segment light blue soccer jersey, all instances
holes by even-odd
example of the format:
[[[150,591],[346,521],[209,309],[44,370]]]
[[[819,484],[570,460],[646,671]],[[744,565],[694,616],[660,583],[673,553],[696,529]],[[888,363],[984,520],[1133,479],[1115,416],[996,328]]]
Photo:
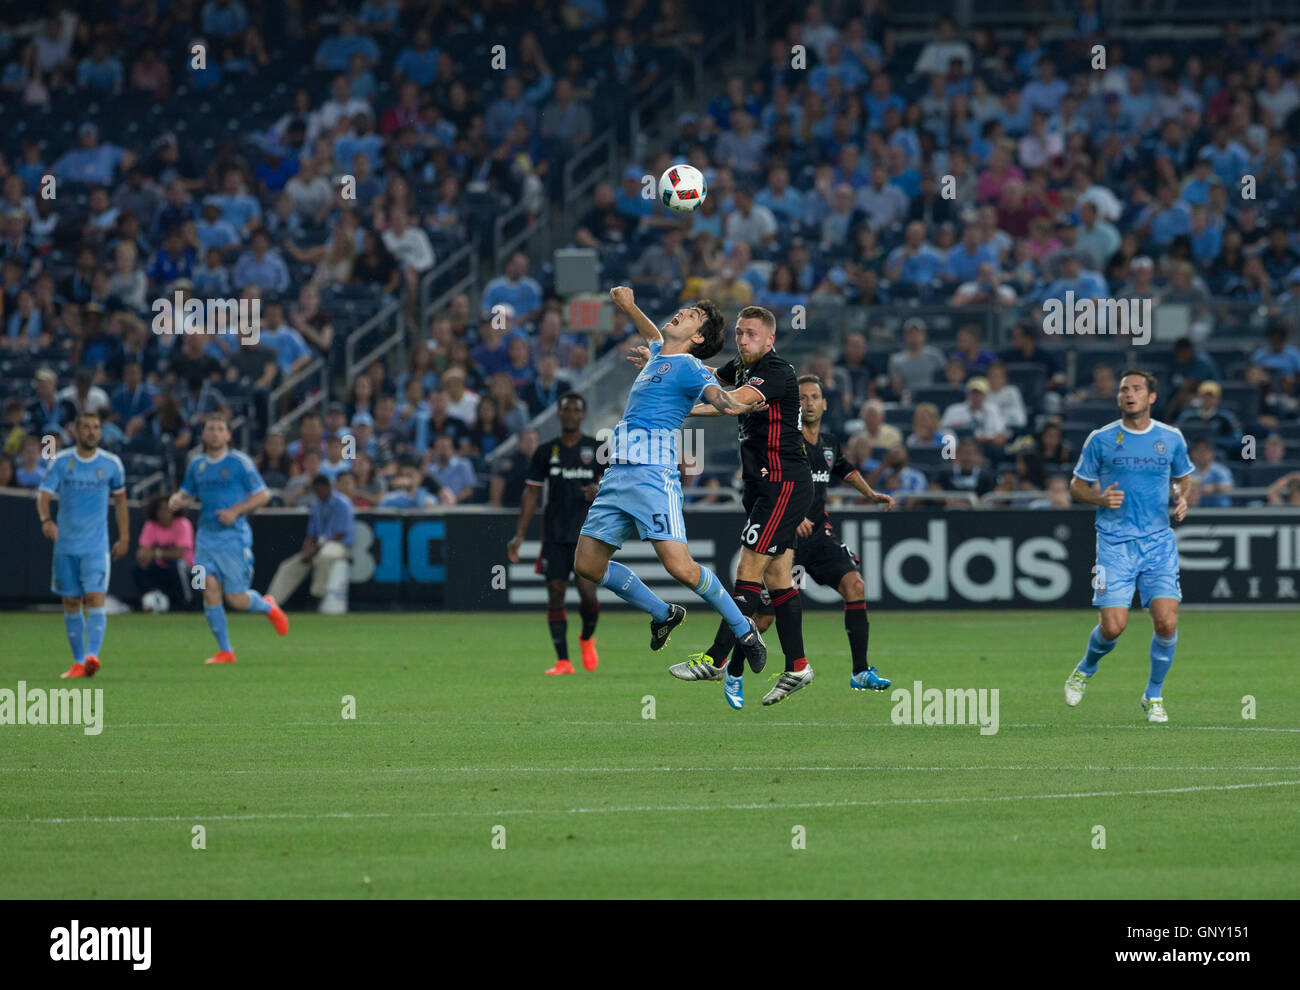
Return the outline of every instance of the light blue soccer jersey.
[[[716,383],[712,371],[691,354],[661,355],[663,343],[661,339],[649,345],[650,358],[632,385],[622,418],[616,426],[610,442],[610,465],[651,465],[676,469],[678,463],[677,436],[683,422],[707,386]]]
[[[229,449],[223,457],[214,461],[205,454],[195,457],[190,463],[180,489],[201,502],[195,550],[201,544],[225,548],[248,548],[252,546],[252,532],[246,517],[242,515],[232,525],[226,526],[217,517],[217,512],[237,505],[251,495],[267,488],[252,460],[243,452]]]
[[[53,551],[55,555],[95,556],[109,554],[108,508],[110,496],[125,492],[125,473],[121,459],[99,448],[89,459],[83,460],[72,447],[58,453],[39,487],[58,499],[57,519],[58,535]]]
[[[1145,431],[1135,432],[1124,427],[1121,420],[1116,420],[1089,435],[1083,446],[1073,475],[1086,481],[1097,482],[1103,492],[1114,482],[1125,495],[1119,509],[1097,507],[1095,525],[1100,537],[1112,542],[1120,542],[1148,537],[1169,530],[1169,493],[1171,480],[1189,476],[1194,470],[1183,434],[1175,427],[1153,420]]]

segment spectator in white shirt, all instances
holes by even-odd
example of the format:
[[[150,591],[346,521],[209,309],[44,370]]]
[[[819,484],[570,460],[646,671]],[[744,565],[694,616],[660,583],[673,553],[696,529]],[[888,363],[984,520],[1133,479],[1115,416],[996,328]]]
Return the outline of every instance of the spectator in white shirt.
[[[1009,382],[1006,366],[1002,361],[995,361],[988,367],[987,374],[990,389],[987,402],[1000,412],[1007,427],[1013,430],[1023,429],[1027,424],[1027,413],[1023,396],[1018,386]]]
[[[947,74],[951,60],[957,59],[962,62],[963,73],[969,73],[973,66],[973,59],[970,45],[964,41],[956,40],[954,22],[948,18],[940,18],[938,25],[938,39],[925,43],[914,69],[916,74]]]
[[[755,204],[752,191],[742,186],[737,188],[735,195],[735,208],[726,221],[726,237],[733,241],[743,241],[753,248],[765,247],[774,239],[777,232],[777,225],[774,215],[767,207]]]
[[[940,426],[958,430],[971,430],[980,443],[1001,447],[1005,444],[1007,426],[1000,410],[988,401],[990,385],[987,379],[981,376],[975,376],[966,383],[966,400],[949,406],[944,412]]]
[[[382,235],[384,245],[402,267],[403,278],[406,289],[406,309],[409,325],[414,328],[417,324],[415,310],[419,294],[418,287],[420,275],[433,267],[435,258],[432,246],[426,233],[419,227],[408,226],[407,214],[403,208],[398,207],[391,212],[389,225]]]

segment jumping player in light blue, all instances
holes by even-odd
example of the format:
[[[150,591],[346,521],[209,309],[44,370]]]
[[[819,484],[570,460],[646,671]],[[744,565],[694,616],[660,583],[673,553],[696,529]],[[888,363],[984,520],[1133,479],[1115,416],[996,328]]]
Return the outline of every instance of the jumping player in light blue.
[[[618,286],[610,291],[611,300],[630,318],[648,346],[650,357],[632,385],[623,415],[609,443],[609,462],[581,531],[575,553],[574,570],[580,576],[605,588],[651,615],[651,650],[660,651],[687,613],[683,607],[662,602],[627,566],[611,560],[618,548],[633,534],[650,541],[667,572],[710,604],[731,627],[754,670],[762,669],[767,651],[752,620],[744,616],[716,575],[693,560],[687,547],[683,516],[677,440],[683,421],[700,399],[733,416],[763,409],[766,403],[740,404],[721,388],[702,360],[716,355],[723,347],[724,321],[716,306],[706,299],[681,309],[660,329],[636,307],[632,289]]]
[[[244,517],[269,502],[269,491],[251,459],[244,453],[230,448],[230,429],[223,415],[213,413],[206,418],[202,438],[204,453],[191,460],[179,491],[171,495],[170,506],[178,512],[195,498],[201,505],[195,545],[195,568],[202,568],[205,614],[219,651],[204,662],[211,664],[236,662],[229,635],[223,600],[237,610],[266,615],[281,636],[288,634],[289,621],[274,599],[250,589],[254,563],[251,528]]]
[[[1090,434],[1084,444],[1069,490],[1075,500],[1098,506],[1096,514],[1097,545],[1093,605],[1100,609],[1098,626],[1091,631],[1085,655],[1065,683],[1065,701],[1071,707],[1079,704],[1101,658],[1111,651],[1126,626],[1135,589],[1139,594],[1141,606],[1149,609],[1155,631],[1150,644],[1150,676],[1140,701],[1149,723],[1168,722],[1161,687],[1175,656],[1180,591],[1177,544],[1169,520],[1181,521],[1187,512],[1186,495],[1194,468],[1181,430],[1150,418],[1157,385],[1154,375],[1130,370],[1121,376],[1118,397],[1121,418]]]
[[[58,452],[38,489],[37,506],[43,534],[53,542],[52,591],[63,599],[66,633],[73,655],[73,664],[62,678],[92,677],[102,667],[99,657],[106,631],[105,596],[108,590],[111,561],[125,556],[129,548],[129,521],[123,464],[116,455],[100,449],[101,421],[96,412],[80,412],[74,423],[76,446]],[[110,496],[114,504],[118,536],[110,551],[107,513]],[[50,512],[51,495],[59,499],[57,524]]]

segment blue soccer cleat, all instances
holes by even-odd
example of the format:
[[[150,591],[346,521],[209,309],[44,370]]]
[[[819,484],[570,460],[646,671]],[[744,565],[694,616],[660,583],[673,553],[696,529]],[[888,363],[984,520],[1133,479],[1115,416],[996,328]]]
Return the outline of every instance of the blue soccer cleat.
[[[850,681],[851,688],[855,690],[866,690],[883,691],[889,688],[892,682],[880,676],[876,667],[870,666],[865,670],[851,676]]]
[[[742,709],[744,705],[743,688],[743,676],[733,676],[725,672],[724,677],[724,696],[729,706],[737,710]]]

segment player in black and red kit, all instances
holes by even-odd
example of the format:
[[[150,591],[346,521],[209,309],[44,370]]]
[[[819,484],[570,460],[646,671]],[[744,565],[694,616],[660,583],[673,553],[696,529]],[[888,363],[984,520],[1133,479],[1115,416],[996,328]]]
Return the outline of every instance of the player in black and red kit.
[[[890,510],[898,503],[892,496],[875,492],[844,454],[838,438],[820,429],[826,406],[821,379],[815,375],[805,375],[798,378],[802,420],[802,429],[814,485],[813,505],[797,530],[800,538],[793,562],[818,584],[836,589],[844,601],[844,622],[852,660],[851,689],[884,691],[892,684],[867,662],[869,625],[865,602],[865,589],[858,558],[839,538],[825,509],[826,496],[831,478],[837,478],[859,491],[866,498]],[[771,625],[774,609],[766,602],[756,618],[759,630],[764,631]]]
[[[544,673],[551,675],[576,673],[568,654],[565,597],[574,562],[577,540],[604,469],[597,455],[601,442],[581,432],[586,409],[585,398],[571,391],[558,398],[558,410],[562,434],[552,442],[538,445],[528,470],[515,537],[506,548],[510,561],[519,562],[519,551],[544,486],[547,490],[542,522],[543,540],[536,567],[537,572],[546,574],[548,601],[547,619],[558,662]],[[595,670],[599,660],[594,637],[599,607],[594,583],[573,575],[579,595],[582,626],[579,642],[584,669]]]
[[[736,386],[737,399],[749,389],[756,394],[743,401],[765,401],[766,408],[738,417],[743,487],[743,505],[747,515],[741,534],[741,551],[733,593],[743,614],[751,617],[759,611],[764,583],[770,589],[777,629],[785,657],[785,669],[775,688],[763,698],[763,705],[776,704],[812,681],[814,674],[804,654],[801,606],[791,575],[797,530],[811,508],[814,486],[800,427],[799,388],[795,368],[774,351],[776,317],[763,307],[750,306],[740,310],[735,328],[738,357],[715,371],[720,384]],[[743,707],[743,657],[726,662],[736,638],[724,622],[709,650],[671,668],[673,675],[685,680],[723,680],[726,699],[733,708]],[[707,415],[706,407],[697,406],[693,413]]]

